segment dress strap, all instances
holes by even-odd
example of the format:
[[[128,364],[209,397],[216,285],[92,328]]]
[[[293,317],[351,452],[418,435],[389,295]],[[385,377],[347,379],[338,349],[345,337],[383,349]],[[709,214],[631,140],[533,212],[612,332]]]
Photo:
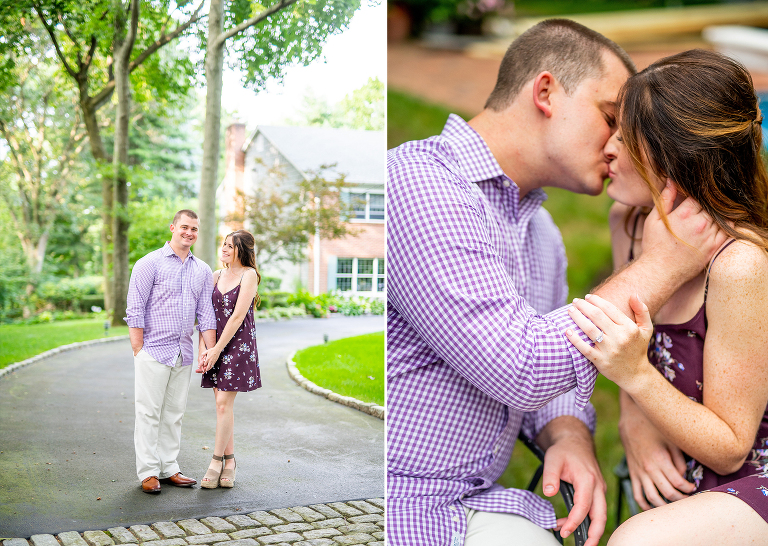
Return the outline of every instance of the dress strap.
[[[709,278],[712,266],[719,255],[731,244],[736,241],[736,239],[732,239],[723,246],[720,249],[716,254],[710,263],[707,272],[705,284],[704,304],[706,304],[708,289]]]
[[[214,283],[214,287],[216,287],[219,279],[220,279],[221,274],[221,270],[217,271],[218,275],[216,277],[216,279]]]
[[[631,237],[630,243],[630,247],[628,261],[631,262],[634,258],[634,251],[633,253],[636,232],[638,224],[639,219],[642,213],[639,210],[634,219]]]

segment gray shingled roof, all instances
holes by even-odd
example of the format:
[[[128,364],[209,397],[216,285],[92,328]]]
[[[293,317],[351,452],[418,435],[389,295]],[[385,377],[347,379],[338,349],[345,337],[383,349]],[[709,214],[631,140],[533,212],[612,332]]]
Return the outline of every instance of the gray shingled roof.
[[[280,153],[302,173],[318,169],[320,165],[336,163],[336,172],[347,174],[346,181],[352,183],[383,184],[385,179],[386,143],[386,135],[384,131],[365,131],[359,130],[293,126],[263,126],[259,125],[245,143],[245,147],[249,146],[258,133],[262,134]]]

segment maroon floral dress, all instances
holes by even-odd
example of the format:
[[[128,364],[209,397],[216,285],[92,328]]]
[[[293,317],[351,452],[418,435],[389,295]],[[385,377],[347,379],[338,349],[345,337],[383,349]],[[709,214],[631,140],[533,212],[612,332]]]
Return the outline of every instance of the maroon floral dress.
[[[649,344],[648,359],[664,377],[681,392],[698,403],[703,403],[703,365],[704,343],[707,328],[706,303],[709,275],[708,271],[706,283],[704,304],[692,319],[682,324],[659,324],[654,326],[654,332]],[[744,464],[740,469],[730,475],[720,475],[686,454],[687,467],[685,478],[694,484],[698,492],[713,491],[726,493],[739,497],[768,522],[768,408],[766,408],[751,451]]]
[[[214,366],[202,376],[201,384],[202,388],[217,388],[223,391],[247,392],[261,387],[260,375],[253,307],[250,306],[240,327],[223,350]],[[233,313],[240,291],[240,284],[225,294],[221,294],[216,283],[212,296],[212,301],[217,322],[216,339],[220,338],[229,318]]]

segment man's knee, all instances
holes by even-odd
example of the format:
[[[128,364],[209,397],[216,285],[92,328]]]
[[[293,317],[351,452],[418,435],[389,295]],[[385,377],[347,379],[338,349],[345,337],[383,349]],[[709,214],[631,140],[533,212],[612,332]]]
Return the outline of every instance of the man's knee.
[[[467,512],[467,534],[464,546],[559,546],[558,542],[551,531],[542,528],[522,516],[512,514],[471,511]]]

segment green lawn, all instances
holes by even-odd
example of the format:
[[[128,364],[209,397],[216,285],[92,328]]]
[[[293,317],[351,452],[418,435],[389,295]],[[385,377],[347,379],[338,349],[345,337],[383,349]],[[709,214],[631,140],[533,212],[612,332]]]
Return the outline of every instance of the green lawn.
[[[611,201],[604,193],[598,197],[578,195],[562,190],[546,188],[549,198],[543,206],[549,211],[562,234],[568,258],[568,278],[570,297],[582,296],[604,279],[611,271],[610,235],[607,222],[607,216]],[[615,527],[615,507],[617,487],[613,469],[624,453],[618,436],[617,424],[619,413],[617,387],[600,375],[591,400],[597,411],[598,423],[595,439],[598,458],[608,486],[607,498],[609,511],[606,532],[601,544],[607,544],[607,538]],[[425,138],[440,133],[451,110],[391,89],[388,93],[388,146],[393,147],[406,141]],[[537,459],[519,442],[515,454],[499,482],[506,487],[526,488],[538,464]],[[555,505],[559,516],[565,516],[564,506],[558,495]],[[573,537],[565,539],[565,544],[574,544]],[[540,484],[538,492],[542,496]]]
[[[352,337],[305,349],[296,353],[294,360],[297,367],[303,376],[321,387],[329,389],[341,395],[353,397],[359,400],[384,406],[384,332]]]
[[[0,325],[0,369],[14,363],[19,362],[51,349],[71,343],[96,339],[104,337],[103,319],[87,319],[83,320],[73,320],[31,325]],[[110,328],[109,337],[128,334],[128,326]]]

